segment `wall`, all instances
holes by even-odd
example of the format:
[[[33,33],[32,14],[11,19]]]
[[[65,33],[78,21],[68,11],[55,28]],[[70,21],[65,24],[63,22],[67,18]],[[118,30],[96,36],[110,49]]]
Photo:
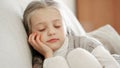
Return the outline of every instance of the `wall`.
[[[77,2],[76,1],[77,5],[77,15],[79,16],[77,16],[79,20],[87,32],[89,32],[98,28],[106,24],[109,24],[113,26],[119,33],[120,35],[120,0],[76,0]]]

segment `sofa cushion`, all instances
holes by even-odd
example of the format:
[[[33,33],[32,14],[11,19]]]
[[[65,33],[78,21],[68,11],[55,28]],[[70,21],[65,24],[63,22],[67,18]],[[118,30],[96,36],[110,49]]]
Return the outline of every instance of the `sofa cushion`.
[[[31,55],[30,49],[27,43],[27,36],[24,28],[22,22],[21,15],[22,17],[22,12],[21,7],[19,3],[19,1],[15,0],[1,0],[0,5],[0,68],[32,68],[32,64]]]
[[[109,50],[111,54],[119,54],[120,56],[120,36],[115,30],[112,26],[108,25],[104,25],[106,26],[101,27],[98,29],[97,29],[94,31],[87,33],[87,35],[91,36],[97,39],[101,42],[102,42],[105,48]]]

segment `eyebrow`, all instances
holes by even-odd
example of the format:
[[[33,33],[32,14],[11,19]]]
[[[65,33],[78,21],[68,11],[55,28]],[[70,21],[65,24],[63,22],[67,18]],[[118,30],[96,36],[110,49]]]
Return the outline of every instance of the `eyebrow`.
[[[61,21],[60,19],[57,19],[53,20],[54,21],[52,22]]]
[[[33,26],[41,25],[45,24],[45,22],[40,22],[36,24]],[[59,17],[58,19],[53,20],[53,23],[57,21],[60,21]]]
[[[44,22],[40,22],[34,25],[35,26],[39,25],[44,24]]]

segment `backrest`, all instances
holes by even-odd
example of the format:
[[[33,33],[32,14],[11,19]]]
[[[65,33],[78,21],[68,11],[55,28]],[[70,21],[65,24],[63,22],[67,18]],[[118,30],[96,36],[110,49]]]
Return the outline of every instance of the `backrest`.
[[[21,6],[23,5],[19,3],[24,3],[23,0],[1,0],[0,5],[0,68],[32,68],[31,52],[30,51],[29,47],[27,43],[27,36],[24,29],[22,22],[22,13],[25,6],[26,5]],[[27,4],[28,3],[27,0],[26,1],[25,5],[26,3]]]

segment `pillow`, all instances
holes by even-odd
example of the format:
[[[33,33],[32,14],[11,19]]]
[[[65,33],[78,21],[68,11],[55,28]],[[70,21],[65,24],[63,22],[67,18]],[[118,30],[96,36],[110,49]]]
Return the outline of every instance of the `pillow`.
[[[22,23],[21,16],[22,15],[20,6],[18,1],[16,0],[1,0],[0,5],[0,10],[1,8],[0,13],[0,68],[32,68],[32,62],[31,57],[32,59],[30,49],[27,43],[27,36],[25,32],[25,30]]]
[[[32,1],[34,0],[17,0],[17,1],[20,6],[19,7],[21,8],[19,8],[21,11],[22,15],[21,15],[23,18],[23,13],[28,4]]]
[[[94,31],[87,33],[87,35],[91,36],[97,39],[102,43],[103,43],[104,47],[109,50],[111,54],[119,54],[120,56],[120,35],[115,31],[113,27],[109,25],[104,25],[106,26],[101,27],[98,29]]]

